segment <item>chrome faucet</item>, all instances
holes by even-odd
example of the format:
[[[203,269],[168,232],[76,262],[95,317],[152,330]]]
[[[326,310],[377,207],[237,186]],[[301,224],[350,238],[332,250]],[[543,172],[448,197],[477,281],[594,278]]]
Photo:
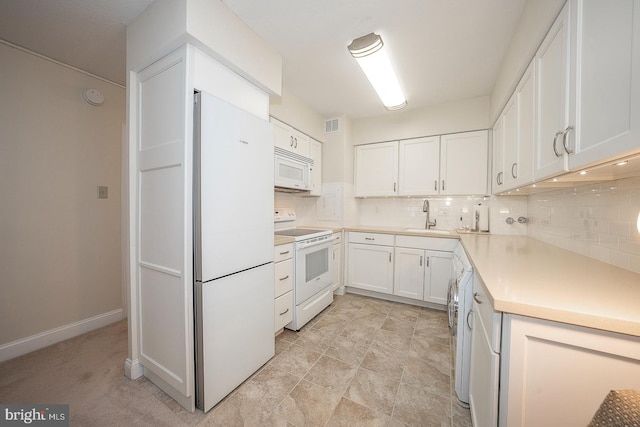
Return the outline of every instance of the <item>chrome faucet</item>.
[[[437,222],[434,218],[434,222],[430,222],[430,210],[429,201],[430,200],[426,199],[423,202],[423,212],[426,212],[426,218],[425,229],[429,230],[431,227],[435,227]]]

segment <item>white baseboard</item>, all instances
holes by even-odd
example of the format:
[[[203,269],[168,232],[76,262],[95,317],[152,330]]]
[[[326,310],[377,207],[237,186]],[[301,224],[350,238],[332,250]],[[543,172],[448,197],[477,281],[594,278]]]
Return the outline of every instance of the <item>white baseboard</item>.
[[[91,331],[108,325],[118,321],[126,317],[123,309],[118,309],[106,313],[46,331],[21,339],[6,344],[0,345],[0,362],[8,360],[53,344]]]
[[[134,360],[126,359],[125,364],[125,376],[131,380],[137,379],[144,375],[144,367],[140,363],[138,359]]]

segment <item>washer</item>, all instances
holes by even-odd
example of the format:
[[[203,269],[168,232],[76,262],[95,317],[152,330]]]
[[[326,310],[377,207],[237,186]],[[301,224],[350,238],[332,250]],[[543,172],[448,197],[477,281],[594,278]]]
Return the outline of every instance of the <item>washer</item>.
[[[451,335],[454,336],[453,343],[453,348],[455,355],[455,389],[459,405],[469,408],[469,387],[471,352],[471,326],[472,317],[471,312],[473,304],[473,268],[460,242],[454,250],[453,261],[453,278],[450,283],[448,292],[447,305],[449,328]]]

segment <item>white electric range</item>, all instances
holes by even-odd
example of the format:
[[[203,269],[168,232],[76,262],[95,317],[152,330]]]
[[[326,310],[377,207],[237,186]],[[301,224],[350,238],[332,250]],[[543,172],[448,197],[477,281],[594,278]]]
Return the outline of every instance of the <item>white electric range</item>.
[[[275,209],[274,221],[278,227],[275,231],[276,235],[292,237],[294,241],[294,283],[293,287],[294,301],[293,320],[284,327],[297,331],[333,302],[332,279],[332,253],[333,235],[330,230],[298,228],[294,227],[288,228],[279,228],[295,222],[295,212],[289,209]]]

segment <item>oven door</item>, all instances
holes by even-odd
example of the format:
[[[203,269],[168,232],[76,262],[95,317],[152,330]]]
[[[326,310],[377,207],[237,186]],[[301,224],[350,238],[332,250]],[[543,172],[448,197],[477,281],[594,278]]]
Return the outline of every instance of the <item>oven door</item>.
[[[327,238],[320,241],[316,241],[311,243],[300,242],[296,242],[295,261],[295,304],[299,305],[308,299],[332,284],[332,241],[329,235]]]

